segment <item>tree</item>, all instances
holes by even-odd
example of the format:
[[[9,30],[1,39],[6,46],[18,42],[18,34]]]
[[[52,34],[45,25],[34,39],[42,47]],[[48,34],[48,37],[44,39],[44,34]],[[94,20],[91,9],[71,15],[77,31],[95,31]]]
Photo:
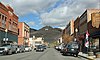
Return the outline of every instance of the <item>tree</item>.
[[[64,43],[68,43],[72,41],[74,37],[67,34],[63,34],[62,37]]]

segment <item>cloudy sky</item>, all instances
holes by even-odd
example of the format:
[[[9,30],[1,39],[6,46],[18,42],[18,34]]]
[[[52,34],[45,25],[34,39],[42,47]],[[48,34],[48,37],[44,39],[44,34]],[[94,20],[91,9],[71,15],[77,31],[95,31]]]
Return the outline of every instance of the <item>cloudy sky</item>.
[[[74,20],[79,16],[87,9],[94,8],[99,8],[100,10],[100,0],[0,0],[3,4],[7,5],[8,4],[13,8],[15,12],[18,16],[19,18],[19,22],[26,22],[31,28],[38,29],[42,28],[42,27],[47,25],[50,26],[63,28],[67,25],[70,20],[74,19]]]

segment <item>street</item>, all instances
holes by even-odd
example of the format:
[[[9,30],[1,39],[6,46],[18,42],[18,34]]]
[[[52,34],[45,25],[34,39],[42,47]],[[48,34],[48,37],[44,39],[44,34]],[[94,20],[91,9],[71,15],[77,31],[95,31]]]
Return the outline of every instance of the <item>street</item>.
[[[49,48],[47,49],[43,52],[37,52],[33,51],[29,52],[21,53],[10,55],[4,55],[0,56],[0,60],[87,60],[81,57],[65,56],[62,56],[59,52],[52,48]]]

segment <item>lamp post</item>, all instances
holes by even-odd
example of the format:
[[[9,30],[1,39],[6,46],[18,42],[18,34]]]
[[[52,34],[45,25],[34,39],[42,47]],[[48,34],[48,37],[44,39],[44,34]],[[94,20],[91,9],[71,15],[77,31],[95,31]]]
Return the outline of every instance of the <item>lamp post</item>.
[[[6,28],[5,33],[5,42],[6,44],[8,40],[7,35],[8,30]]]
[[[75,30],[76,34],[76,38],[77,40],[77,35],[78,29],[76,28]]]

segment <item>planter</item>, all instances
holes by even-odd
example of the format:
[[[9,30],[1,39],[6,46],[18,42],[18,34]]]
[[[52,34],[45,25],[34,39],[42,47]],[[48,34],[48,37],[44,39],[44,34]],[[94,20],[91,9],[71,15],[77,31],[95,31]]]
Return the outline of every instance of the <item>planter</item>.
[[[95,54],[92,52],[88,52],[88,56],[93,56]]]
[[[96,58],[100,58],[100,52],[97,52],[96,54]]]

